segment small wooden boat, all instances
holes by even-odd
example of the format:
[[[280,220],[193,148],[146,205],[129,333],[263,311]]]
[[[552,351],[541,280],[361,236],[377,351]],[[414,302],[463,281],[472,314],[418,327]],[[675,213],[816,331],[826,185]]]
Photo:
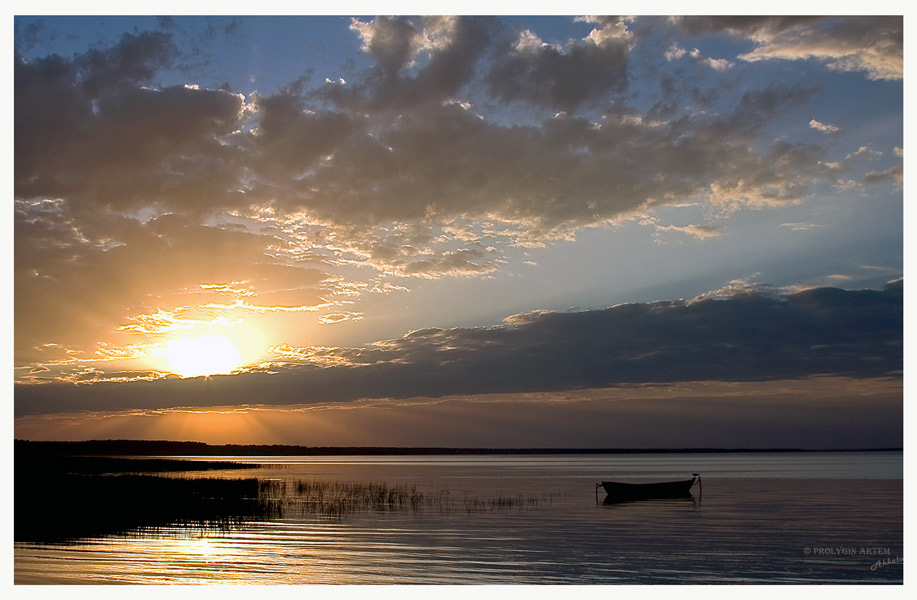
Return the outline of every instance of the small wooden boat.
[[[652,483],[631,483],[604,481],[599,484],[604,489],[611,500],[635,500],[654,499],[683,498],[692,497],[691,488],[700,481],[700,476],[695,473],[692,478],[684,480]]]

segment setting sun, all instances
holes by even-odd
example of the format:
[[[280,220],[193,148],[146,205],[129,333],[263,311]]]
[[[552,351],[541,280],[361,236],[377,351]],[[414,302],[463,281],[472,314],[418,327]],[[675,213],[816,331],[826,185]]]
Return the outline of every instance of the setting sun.
[[[374,14],[338,3],[330,14],[167,14],[34,11],[13,15],[7,64],[14,117],[7,194],[7,449],[14,585],[541,585],[903,584],[905,401],[906,344],[903,262],[906,256],[904,77],[905,1],[894,0],[858,15],[802,5],[788,14],[602,14],[611,3],[573,3],[560,14],[518,14],[462,3],[460,14]]]
[[[235,345],[228,337],[219,335],[211,335],[194,338],[186,337],[179,338],[169,342],[166,352],[170,365],[175,372],[183,377],[207,376],[217,374],[225,374],[230,372],[241,364],[241,359],[239,351]]]

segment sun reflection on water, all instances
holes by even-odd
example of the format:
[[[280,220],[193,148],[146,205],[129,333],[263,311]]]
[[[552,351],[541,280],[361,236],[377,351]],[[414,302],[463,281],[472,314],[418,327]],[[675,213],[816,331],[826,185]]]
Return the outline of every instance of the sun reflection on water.
[[[16,584],[83,583],[289,584],[468,583],[629,583],[901,583],[901,565],[870,571],[875,556],[806,557],[802,549],[812,544],[844,544],[888,548],[890,560],[903,553],[901,477],[865,479],[859,475],[875,475],[879,459],[900,470],[901,453],[798,455],[779,454],[642,456],[507,457],[498,465],[489,457],[450,462],[441,457],[383,457],[363,458],[286,457],[283,463],[265,467],[261,477],[347,481],[422,482],[433,489],[450,488],[456,497],[468,493],[484,497],[516,495],[528,489],[552,500],[508,508],[467,510],[465,503],[392,511],[367,510],[334,518],[292,508],[280,517],[244,523],[227,530],[181,526],[157,528],[154,532],[88,540],[74,547],[16,543],[15,555]],[[706,483],[703,501],[636,503],[608,506],[599,504],[593,493],[594,481],[611,470],[628,473],[641,469],[660,475],[701,460]],[[820,466],[821,478],[796,468],[799,462]],[[761,464],[783,472],[782,478],[760,470]],[[834,475],[846,471],[848,480]]]
[[[228,554],[225,548],[207,538],[180,540],[179,548],[185,550],[187,554],[196,555],[207,557],[224,555]]]

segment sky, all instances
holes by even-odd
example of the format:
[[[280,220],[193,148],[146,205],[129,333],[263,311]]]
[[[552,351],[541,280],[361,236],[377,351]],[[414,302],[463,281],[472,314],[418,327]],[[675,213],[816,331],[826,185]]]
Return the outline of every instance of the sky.
[[[865,448],[903,446],[904,40],[902,16],[502,16],[498,15],[351,16],[16,16],[13,20],[13,204],[14,435],[22,439],[136,438],[324,446]]]

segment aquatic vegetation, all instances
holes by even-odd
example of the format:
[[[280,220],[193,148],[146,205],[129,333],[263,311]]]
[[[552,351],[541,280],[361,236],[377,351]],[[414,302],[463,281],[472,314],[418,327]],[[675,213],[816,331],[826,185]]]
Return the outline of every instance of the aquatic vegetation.
[[[16,478],[14,539],[18,541],[38,541],[55,542],[155,528],[174,524],[226,529],[246,520],[267,517],[277,512],[276,501],[258,496],[258,479],[177,478],[148,475],[69,475],[34,480],[27,486],[22,478]]]
[[[280,516],[307,515],[330,518],[340,518],[347,515],[363,512],[382,512],[435,510],[441,512],[463,511],[469,513],[504,510],[521,510],[538,505],[539,501],[549,498],[532,494],[487,496],[458,494],[446,489],[421,490],[416,484],[392,484],[384,482],[360,482],[299,480],[295,481],[270,480],[261,482],[261,496],[277,499]]]
[[[423,489],[416,484],[396,484],[384,482],[325,481],[255,478],[232,478],[228,473],[231,469],[259,467],[252,464],[158,458],[134,458],[57,455],[51,452],[35,452],[29,447],[19,445],[15,458],[14,489],[14,540],[63,544],[77,539],[135,532],[153,532],[168,525],[227,530],[249,521],[285,518],[340,519],[357,514],[431,510],[474,513],[485,511],[520,510],[535,506],[545,498],[534,495],[496,496],[469,495],[446,489]],[[217,476],[200,476],[194,473],[215,470],[224,471]]]
[[[261,482],[262,497],[269,497],[279,500],[286,514],[314,515],[334,518],[358,512],[373,511],[378,512],[412,510],[418,510],[425,507],[442,506],[444,498],[449,494],[445,489],[435,492],[424,492],[418,489],[417,484],[405,485],[391,484],[384,482],[309,481],[305,480],[289,481],[279,481],[270,480]]]
[[[467,497],[463,499],[463,504],[466,511],[472,513],[490,510],[509,510],[516,509],[518,510],[538,505],[539,501],[539,497],[535,494],[523,494],[515,496],[509,496],[499,495],[495,497],[486,497],[482,498],[477,496]]]
[[[27,447],[17,446],[14,475],[14,540],[19,541],[65,542],[74,539],[114,534],[174,524],[183,524],[225,528],[244,520],[271,514],[275,509],[273,500],[259,498],[257,478],[239,479],[193,476],[191,472],[258,467],[238,463],[152,458],[137,459],[112,457],[57,455],[49,452],[33,452]],[[162,476],[166,472],[183,473],[181,477]]]

